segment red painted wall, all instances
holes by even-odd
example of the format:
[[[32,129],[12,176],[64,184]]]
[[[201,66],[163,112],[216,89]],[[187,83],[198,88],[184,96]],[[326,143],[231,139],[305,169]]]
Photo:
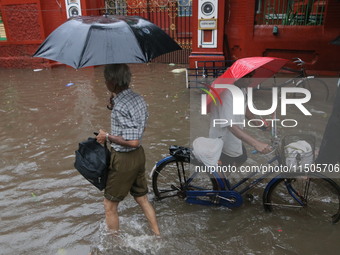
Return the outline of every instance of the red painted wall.
[[[255,0],[230,0],[230,8],[226,7],[226,11],[230,16],[227,15],[225,20],[226,28],[225,32],[230,51],[225,53],[228,59],[235,59],[254,56],[271,56],[287,58],[300,57],[308,62],[308,69],[319,70],[340,71],[340,46],[330,44],[331,41],[340,35],[340,24],[339,20],[340,6],[340,1],[336,0],[328,0],[324,23],[324,26],[278,26],[279,31],[278,35],[273,35],[273,25],[254,25],[255,11]]]
[[[44,59],[31,57],[43,41],[53,30],[67,20],[65,4],[65,0],[0,0],[0,6],[3,20],[6,31],[7,41],[0,41],[0,67],[11,68],[38,68],[50,65],[50,61]],[[100,11],[95,9],[103,7],[104,0],[81,0],[82,15],[99,15]]]
[[[286,58],[300,57],[307,62],[307,68],[313,70],[340,71],[340,46],[330,44],[331,41],[340,35],[340,24],[339,20],[340,8],[340,0],[326,0],[327,2],[324,19],[324,25],[318,26],[278,26],[278,34],[274,36],[273,31],[274,25],[255,25],[255,0],[228,0],[225,5],[224,12],[224,21],[225,29],[223,32],[223,53],[228,60],[233,60],[246,57],[259,56],[272,56]],[[207,56],[207,52],[197,48],[197,18],[193,17],[193,52],[190,58],[190,67],[194,69],[194,60],[220,60],[211,56]],[[210,54],[214,53],[219,54],[220,48],[213,50],[209,50]],[[192,12],[197,12],[197,8]],[[220,3],[225,1],[219,0]]]
[[[37,3],[26,3],[28,4],[12,5],[6,5],[3,10],[6,14],[10,13],[10,15],[7,15],[7,27],[9,28],[7,31],[7,38],[13,42],[28,41],[32,41],[39,40],[43,38],[43,34],[39,26],[32,26],[32,24],[39,24],[39,16],[36,12],[38,9]]]
[[[42,24],[42,18],[40,10],[41,9],[39,0],[1,0],[0,4],[1,4],[2,17],[6,31],[7,41],[0,41],[0,67],[28,67],[36,65],[36,61],[34,59],[32,64],[30,58],[31,54],[35,51],[36,47],[44,38],[44,30]]]
[[[64,0],[55,1],[45,0],[41,0],[41,9],[47,11],[43,11],[42,14],[43,19],[44,31],[47,37],[56,27],[57,27],[61,24],[66,20],[65,4]],[[60,3],[60,6],[57,4]]]

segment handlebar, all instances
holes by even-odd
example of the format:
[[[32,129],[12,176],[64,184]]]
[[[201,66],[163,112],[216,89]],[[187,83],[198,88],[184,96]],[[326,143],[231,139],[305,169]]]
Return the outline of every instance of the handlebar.
[[[292,62],[295,63],[299,66],[304,66],[305,64],[305,62],[300,58],[293,58],[294,61]]]

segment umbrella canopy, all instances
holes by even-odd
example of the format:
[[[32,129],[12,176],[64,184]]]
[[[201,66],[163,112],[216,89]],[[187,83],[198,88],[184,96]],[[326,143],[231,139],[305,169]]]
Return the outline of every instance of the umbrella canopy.
[[[252,87],[257,85],[266,79],[271,77],[281,69],[289,60],[279,58],[269,57],[250,57],[240,59],[234,62],[232,66],[228,69],[219,77],[214,81],[211,87],[213,88],[215,84],[232,84],[236,81],[253,72],[252,78],[252,82],[250,82],[249,86]],[[226,89],[214,89],[210,92],[220,94]],[[208,105],[212,102],[212,98],[208,96],[207,105]]]
[[[107,15],[103,16],[80,16],[71,18],[52,32],[40,46],[33,57],[41,57],[60,62],[71,66],[77,69],[83,67],[97,65],[120,63],[142,63],[147,62],[156,57],[166,53],[181,49],[181,47],[160,28],[151,22],[140,17],[136,16],[120,16]]]

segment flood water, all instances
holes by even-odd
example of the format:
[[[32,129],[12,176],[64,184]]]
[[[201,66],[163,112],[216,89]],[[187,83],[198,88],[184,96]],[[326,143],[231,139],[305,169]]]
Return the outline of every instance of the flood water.
[[[0,70],[0,215],[0,255],[38,255],[55,254],[59,255],[98,254],[253,254],[295,255],[300,254],[339,254],[340,245],[339,241],[340,225],[322,224],[311,219],[287,214],[264,213],[261,198],[262,185],[254,193],[254,199],[246,202],[241,208],[231,210],[223,207],[209,207],[190,205],[179,199],[153,201],[163,238],[154,238],[141,211],[130,195],[120,204],[121,230],[118,237],[114,237],[106,230],[101,192],[88,183],[73,167],[74,153],[79,143],[101,128],[110,130],[110,111],[106,109],[108,94],[104,84],[102,67],[81,69],[77,71],[66,67],[57,67],[52,69],[38,70]],[[146,167],[149,174],[155,162],[167,155],[169,145],[189,145],[189,126],[190,122],[189,105],[189,91],[185,87],[185,72],[175,73],[171,70],[185,67],[163,64],[138,64],[130,66],[133,73],[133,89],[144,96],[149,106],[150,119],[143,140],[147,161]],[[331,108],[331,100],[314,105],[313,119],[308,122],[302,120],[296,132],[305,132],[308,128],[317,137],[318,146]],[[150,199],[154,198],[149,177]],[[261,138],[266,139],[266,134],[260,133]]]

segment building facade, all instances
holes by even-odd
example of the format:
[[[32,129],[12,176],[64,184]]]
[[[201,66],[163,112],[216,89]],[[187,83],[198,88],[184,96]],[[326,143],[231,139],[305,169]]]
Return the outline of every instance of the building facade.
[[[31,57],[46,37],[69,17],[75,15],[101,15],[106,12],[114,14],[127,15],[137,15],[145,17],[158,25],[177,41],[188,53],[177,59],[179,63],[187,62],[191,67],[195,67],[199,61],[231,60],[253,56],[270,56],[288,58],[299,57],[307,61],[309,69],[340,71],[340,46],[330,43],[340,35],[340,0],[334,0],[0,0],[0,67],[24,68],[25,67],[36,68],[51,65],[50,61]],[[169,59],[163,61],[176,62],[176,59]]]
[[[95,15],[98,13],[97,6],[102,1],[92,0],[7,0],[0,0],[0,67],[13,68],[30,68],[41,67],[50,65],[50,62],[39,58],[32,58],[32,56],[42,42],[54,29],[67,20],[70,14]]]
[[[198,0],[193,2],[193,31],[199,31],[193,34],[192,53],[190,57],[190,66],[195,68],[195,63],[202,61],[226,59],[230,60],[254,56],[265,56],[280,57],[288,59],[299,57],[306,61],[308,69],[319,70],[340,71],[340,46],[331,43],[340,35],[340,0],[334,0],[224,0]]]

